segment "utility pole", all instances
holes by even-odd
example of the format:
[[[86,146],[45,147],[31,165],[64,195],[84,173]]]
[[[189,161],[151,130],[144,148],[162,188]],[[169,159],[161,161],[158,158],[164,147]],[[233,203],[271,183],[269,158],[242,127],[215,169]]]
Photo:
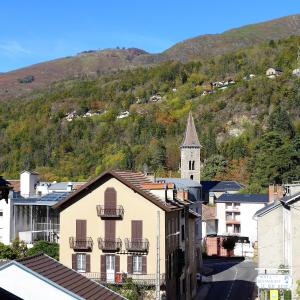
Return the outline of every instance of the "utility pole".
[[[160,213],[161,212],[157,211],[157,260],[156,277],[156,300],[160,300]]]

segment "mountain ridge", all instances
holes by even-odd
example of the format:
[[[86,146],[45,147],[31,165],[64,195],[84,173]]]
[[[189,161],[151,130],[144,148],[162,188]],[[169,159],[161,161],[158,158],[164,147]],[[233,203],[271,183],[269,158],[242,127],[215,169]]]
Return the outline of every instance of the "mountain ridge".
[[[36,89],[45,88],[50,84],[57,81],[72,78],[91,77],[124,69],[153,65],[153,64],[172,60],[185,62],[223,54],[227,52],[255,45],[263,41],[276,40],[287,37],[291,35],[300,35],[300,14],[296,14],[264,22],[253,24],[231,29],[218,34],[206,34],[187,39],[174,45],[162,52],[157,54],[152,54],[137,48],[132,48],[93,50],[84,51],[74,56],[60,58],[36,64],[12,71],[0,74],[0,100],[22,96]],[[32,80],[27,80],[29,75]]]

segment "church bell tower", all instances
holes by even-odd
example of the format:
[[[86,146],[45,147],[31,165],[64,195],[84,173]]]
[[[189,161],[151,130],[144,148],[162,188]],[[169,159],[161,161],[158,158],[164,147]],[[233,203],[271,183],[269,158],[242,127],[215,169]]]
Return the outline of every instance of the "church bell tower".
[[[189,179],[197,181],[200,181],[200,151],[201,147],[196,130],[193,117],[191,111],[188,117],[186,129],[184,138],[183,142],[180,147],[181,153],[181,165],[180,169],[181,173],[181,179]]]

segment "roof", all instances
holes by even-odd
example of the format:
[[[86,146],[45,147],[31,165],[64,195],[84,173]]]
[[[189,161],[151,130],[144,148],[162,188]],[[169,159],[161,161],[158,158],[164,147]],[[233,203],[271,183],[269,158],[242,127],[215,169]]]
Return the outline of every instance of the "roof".
[[[219,198],[214,201],[217,202],[230,202],[249,203],[268,203],[269,199],[269,198],[268,194],[222,194]]]
[[[293,195],[285,196],[280,200],[286,204],[288,204],[294,201],[297,201],[300,196],[300,192],[296,193]]]
[[[297,194],[282,197],[280,200],[277,200],[267,205],[263,208],[257,211],[254,216],[257,217],[263,216],[263,215],[276,208],[285,205],[283,206],[288,206],[294,202],[294,201],[298,201],[300,197],[300,192],[296,193]]]
[[[184,139],[182,144],[181,147],[201,147],[196,130],[193,117],[191,112],[190,110],[187,122],[187,124]]]
[[[200,182],[189,179],[175,178],[156,178],[156,181],[159,182],[167,183],[171,183],[175,184],[176,187],[180,189],[191,188],[200,188],[201,186]]]
[[[268,204],[264,207],[259,210],[255,213],[254,217],[259,217],[276,208],[280,206],[281,206],[281,202],[277,200],[273,202],[269,204]]]
[[[53,182],[55,183],[50,183],[49,188],[47,189],[52,190],[68,190],[66,189],[70,186],[72,186],[72,190],[76,185],[76,189],[86,183],[87,182]]]
[[[148,200],[162,209],[168,212],[177,209],[181,208],[174,203],[168,203],[153,194],[143,187],[144,184],[149,184],[153,182],[148,178],[141,172],[125,171],[116,171],[110,170],[101,174],[93,179],[82,186],[76,191],[70,194],[70,195],[53,206],[55,208],[59,208],[62,210],[70,204],[75,202],[89,193],[95,189],[103,183],[111,178],[115,178]]]
[[[8,180],[8,183],[9,181],[11,188],[12,186],[12,190],[16,192],[20,192],[20,180]]]
[[[218,191],[222,192],[231,191],[237,191],[245,187],[244,186],[244,185],[239,183],[236,181],[203,181],[199,182],[201,183],[203,191],[208,192],[218,192]]]
[[[42,254],[37,255],[28,257],[16,260],[17,263],[19,263],[34,272],[49,280],[55,284],[72,293],[87,300],[100,299],[114,300],[121,299],[127,299],[120,295],[88,278],[73,270],[63,265],[54,259],[46,255]]]
[[[53,192],[40,197],[41,196],[32,197],[28,198],[20,197],[14,198],[14,205],[41,205],[52,206],[58,202],[59,201],[67,197],[70,193],[71,192]]]

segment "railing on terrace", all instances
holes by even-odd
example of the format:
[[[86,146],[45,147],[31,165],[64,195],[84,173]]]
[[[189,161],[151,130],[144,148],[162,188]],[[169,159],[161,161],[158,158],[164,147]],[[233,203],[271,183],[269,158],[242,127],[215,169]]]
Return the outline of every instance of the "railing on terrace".
[[[112,239],[98,238],[98,246],[100,250],[104,251],[113,252],[120,251],[122,248],[122,241],[120,238]]]
[[[125,247],[127,251],[132,252],[148,252],[149,250],[149,240],[147,239],[133,239],[125,238]]]
[[[105,208],[105,207],[101,205],[97,205],[96,207],[97,211],[97,215],[103,219],[122,219],[124,215],[124,209],[122,205],[117,206],[117,208]]]
[[[136,274],[116,273],[115,280],[113,283],[118,284],[123,284],[129,281],[131,281],[137,285],[154,286],[156,282],[156,274]],[[110,284],[112,283],[111,279],[108,283],[106,277],[106,273],[94,272],[91,272],[87,273],[81,273],[88,278],[91,279],[103,284],[109,283]],[[165,280],[165,274],[163,273],[164,274],[160,274],[160,285],[164,285],[166,281]]]
[[[87,251],[92,249],[93,245],[93,241],[91,237],[88,237],[84,239],[78,239],[75,237],[70,237],[69,240],[70,248],[74,249],[75,250],[85,250]]]

